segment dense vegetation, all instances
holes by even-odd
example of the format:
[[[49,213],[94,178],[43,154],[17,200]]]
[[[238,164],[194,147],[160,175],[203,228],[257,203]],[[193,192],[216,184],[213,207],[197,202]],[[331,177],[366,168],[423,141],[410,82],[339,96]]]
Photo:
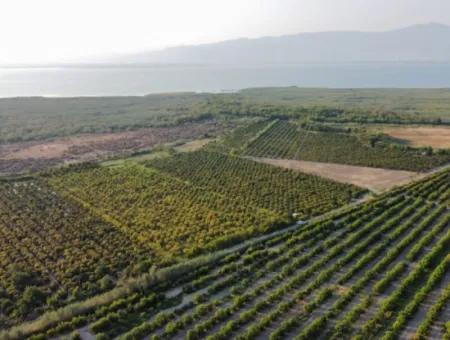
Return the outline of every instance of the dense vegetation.
[[[147,127],[175,125],[181,122],[197,120],[214,117],[226,119],[249,116],[270,118],[279,117],[298,119],[306,117],[319,122],[357,123],[450,124],[450,91],[445,89],[314,89],[290,87],[284,88],[250,89],[233,94],[201,94],[187,93],[152,95],[141,97],[56,98],[16,98],[0,99],[0,142],[34,140],[85,133],[113,132]]]
[[[330,339],[357,339],[374,338],[393,339],[414,331],[418,338],[441,338],[448,331],[445,327],[448,317],[445,312],[448,301],[448,273],[450,269],[450,224],[449,195],[450,171],[446,170],[409,186],[402,187],[368,202],[326,215],[319,219],[290,230],[243,244],[208,260],[181,264],[163,273],[156,272],[125,290],[118,290],[103,298],[86,302],[0,335],[4,339],[16,339],[33,335],[33,339],[42,339],[68,333],[74,339],[79,336],[78,329],[87,325],[88,331],[99,339],[141,339],[151,336],[156,339],[187,338],[230,339],[282,338],[311,339],[322,337]],[[417,319],[418,314],[426,317]]]
[[[50,178],[50,183],[61,192],[88,205],[91,210],[108,220],[138,243],[150,248],[161,259],[172,258],[177,255],[193,255],[204,249],[213,250],[255,234],[269,231],[292,221],[291,213],[296,213],[302,218],[319,214],[343,205],[361,193],[360,189],[311,176],[289,171],[243,159],[224,156],[219,154],[200,151],[149,162],[147,168],[136,164],[110,168],[99,167],[69,172]]]
[[[173,264],[180,257],[192,256],[239,242],[251,236],[280,228],[294,222],[293,213],[300,219],[317,215],[346,204],[364,191],[355,187],[242,159],[210,152],[198,151],[149,162],[144,166],[133,163],[112,167],[104,167],[87,163],[59,170],[55,169],[39,176],[0,181],[0,326],[4,327],[38,315],[45,311],[97,294],[113,287],[125,277],[138,275],[149,269]]]
[[[93,133],[114,132],[145,127],[175,125],[183,122],[208,118],[196,109],[201,103],[205,102],[207,95],[197,95],[189,93],[181,94],[154,95],[139,97],[46,98],[16,98],[0,99],[0,142],[13,141],[36,140],[85,133]]]
[[[118,228],[141,244],[149,246],[159,257],[164,258],[185,253],[192,254],[211,243],[227,236],[268,230],[276,223],[288,223],[290,219],[281,217],[274,212],[262,209],[250,204],[243,206],[233,197],[226,197],[193,185],[159,172],[136,165],[111,168],[98,168],[69,173],[59,177],[52,178],[50,182],[61,191],[87,203],[91,209],[111,220]]]
[[[450,89],[338,89],[286,87],[284,88],[263,88],[247,89],[240,92],[244,102],[275,107],[286,107],[292,113],[301,108],[314,112],[317,120],[324,121],[372,123],[450,123],[449,109],[450,103]]]
[[[289,170],[285,170],[272,166],[236,157],[228,156],[216,153],[200,151],[189,153],[179,154],[174,157],[158,159],[148,162],[148,166],[152,167],[176,177],[188,181],[196,186],[213,191],[226,197],[232,197],[240,201],[240,204],[253,205],[283,214],[285,213],[294,214],[300,218],[306,218],[320,214],[347,203],[360,194],[361,190],[353,186],[338,183],[315,176]]]
[[[428,170],[450,162],[450,153],[446,150],[435,152],[430,149],[415,149],[400,145],[388,144],[377,138],[371,138],[345,132],[325,131],[319,131],[304,129],[285,121],[278,121],[251,143],[242,152],[247,155],[258,157],[295,159],[300,160],[338,163],[354,165],[417,171]]]
[[[46,307],[54,308],[68,302],[75,301],[111,288],[117,278],[117,274],[131,263],[135,263],[144,258],[145,250],[132,243],[129,237],[110,224],[90,214],[80,205],[64,199],[41,180],[27,180],[25,181],[0,183],[0,328],[15,320],[21,320],[26,317],[39,315]]]
[[[122,148],[130,154],[149,153],[142,158],[119,159],[101,164],[84,163],[14,178],[0,178],[0,329],[18,326],[0,335],[0,339],[46,339],[61,335],[79,340],[81,328],[98,339],[184,338],[189,339],[323,338],[336,339],[394,339],[413,330],[417,339],[450,337],[448,320],[450,256],[450,170],[443,170],[420,181],[359,203],[365,191],[360,188],[252,161],[252,157],[283,158],[421,171],[426,171],[450,163],[450,151],[408,147],[382,135],[372,135],[373,123],[420,124],[449,124],[450,92],[446,90],[327,90],[287,88],[246,90],[233,94],[174,94],[121,98],[0,99],[0,143],[37,140],[83,133],[102,133],[153,127],[158,129],[140,129],[135,139],[123,139],[114,144],[99,142],[101,147],[114,153]],[[198,151],[181,153],[169,145],[161,146],[163,158],[158,158],[147,149],[181,137],[192,138],[212,137],[207,131],[223,132],[235,125],[240,126]],[[53,160],[24,159],[40,170],[56,164]],[[0,167],[18,167],[17,159],[0,159]],[[82,146],[70,152],[96,152],[89,146]],[[0,144],[0,148],[16,149],[16,144]],[[198,131],[185,131],[190,125],[198,125]]]
[[[255,140],[259,135],[271,126],[275,121],[273,123],[269,120],[256,118],[256,121],[246,122],[246,124],[231,131],[224,136],[219,140],[211,143],[207,145],[207,149],[210,150],[223,153],[237,154],[239,150],[241,150],[251,142]]]

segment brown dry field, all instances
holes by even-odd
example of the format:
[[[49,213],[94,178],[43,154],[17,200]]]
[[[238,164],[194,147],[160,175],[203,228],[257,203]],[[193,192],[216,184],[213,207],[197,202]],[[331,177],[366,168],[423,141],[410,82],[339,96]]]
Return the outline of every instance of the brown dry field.
[[[190,141],[199,139],[203,142],[188,144],[188,148],[195,148],[198,144],[202,145],[212,136],[216,136],[229,127],[215,121],[207,121],[199,123],[187,123],[172,127],[146,128],[130,131],[102,134],[90,134],[71,137],[59,138],[48,141],[22,142],[0,145],[0,173],[17,173],[29,170],[38,170],[66,162],[97,160],[107,159],[112,156],[125,156],[140,150],[147,150],[157,146],[178,141]]]
[[[420,147],[429,146],[433,148],[439,149],[443,149],[450,148],[450,128],[442,127],[418,127],[416,128],[411,127],[407,128],[402,128],[388,129],[384,131],[384,132],[392,137],[408,141],[412,146]]]
[[[93,149],[95,144],[116,141],[127,137],[128,133],[124,133],[97,135],[86,135],[74,137],[63,138],[52,141],[36,143],[24,143],[10,144],[5,152],[4,156],[2,158],[6,160],[35,158],[40,159],[45,159],[60,158],[65,156],[71,148],[83,147],[87,147],[91,146]]]
[[[396,186],[403,185],[420,178],[424,175],[413,172],[366,167],[345,165],[341,164],[301,161],[283,159],[251,158],[257,161],[277,166],[305,172],[334,180],[340,182],[353,184],[360,187],[369,189],[375,192],[382,192],[390,189]]]
[[[179,152],[190,152],[198,150],[202,148],[207,144],[214,140],[213,138],[204,138],[206,139],[201,139],[190,141],[179,146],[175,147],[175,150]]]

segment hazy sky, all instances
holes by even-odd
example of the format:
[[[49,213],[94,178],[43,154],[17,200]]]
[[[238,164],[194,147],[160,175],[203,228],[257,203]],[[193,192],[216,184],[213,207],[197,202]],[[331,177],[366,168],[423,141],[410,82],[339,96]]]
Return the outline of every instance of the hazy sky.
[[[444,0],[0,0],[0,63],[31,63],[72,60],[80,57],[135,52],[182,44],[196,44],[240,37],[255,37],[267,35],[277,35],[311,31],[348,30],[381,31],[419,23],[438,22],[450,25],[450,0]]]

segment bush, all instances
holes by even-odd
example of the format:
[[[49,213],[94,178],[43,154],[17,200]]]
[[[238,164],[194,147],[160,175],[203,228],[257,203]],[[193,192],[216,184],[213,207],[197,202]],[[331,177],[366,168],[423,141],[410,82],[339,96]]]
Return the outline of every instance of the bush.
[[[106,334],[104,333],[100,333],[96,335],[95,340],[108,340],[108,338]]]
[[[82,339],[81,336],[78,331],[75,331],[71,333],[70,338],[72,340],[80,340]]]
[[[17,308],[22,315],[24,315],[35,308],[44,304],[46,300],[47,296],[46,292],[41,289],[40,287],[31,286],[26,288],[21,298],[18,303],[18,307]]]
[[[106,290],[110,289],[114,287],[114,282],[113,278],[109,275],[106,275],[99,280],[99,286],[101,290]]]

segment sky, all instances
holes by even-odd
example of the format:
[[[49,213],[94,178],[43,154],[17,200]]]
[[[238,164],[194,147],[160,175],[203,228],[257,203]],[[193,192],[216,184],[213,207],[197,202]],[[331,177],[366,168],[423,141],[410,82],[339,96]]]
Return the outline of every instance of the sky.
[[[94,60],[98,57],[160,49],[171,46],[206,43],[244,37],[274,36],[304,32],[346,30],[373,31],[383,31],[421,23],[437,22],[450,25],[450,0],[444,0],[170,0],[0,0],[0,64],[46,63]]]

